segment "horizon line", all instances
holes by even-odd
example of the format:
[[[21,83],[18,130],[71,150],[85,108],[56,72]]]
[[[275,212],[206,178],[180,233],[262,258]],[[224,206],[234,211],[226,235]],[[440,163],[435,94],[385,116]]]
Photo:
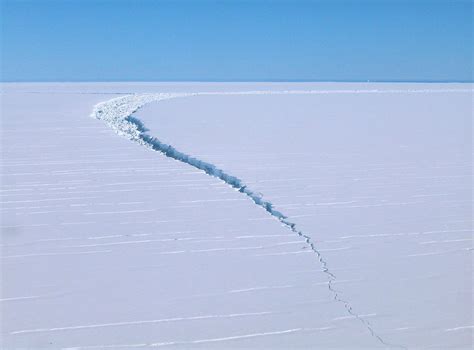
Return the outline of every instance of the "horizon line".
[[[214,80],[175,79],[176,80],[0,80],[0,83],[80,83],[474,83],[474,80],[423,80],[401,80],[380,79],[370,80],[371,79],[365,80],[360,79],[348,80],[337,79],[331,80],[297,79],[266,79],[262,80],[246,79],[229,80],[225,79],[219,80],[218,79]]]

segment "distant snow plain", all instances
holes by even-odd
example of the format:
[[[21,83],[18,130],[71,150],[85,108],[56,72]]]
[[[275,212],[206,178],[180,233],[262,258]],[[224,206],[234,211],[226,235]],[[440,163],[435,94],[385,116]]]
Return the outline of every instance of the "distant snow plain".
[[[473,339],[472,290],[472,84],[212,83],[11,83],[2,86],[1,243],[1,345],[3,349],[70,348],[79,349],[126,348],[228,349],[423,348],[471,348]]]

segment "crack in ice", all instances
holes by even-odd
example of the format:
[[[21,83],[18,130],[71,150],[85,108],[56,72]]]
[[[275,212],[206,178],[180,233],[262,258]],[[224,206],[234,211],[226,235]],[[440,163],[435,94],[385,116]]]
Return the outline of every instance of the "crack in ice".
[[[219,179],[249,198],[258,206],[262,208],[270,215],[275,218],[284,226],[303,239],[317,257],[323,271],[327,276],[328,280],[327,285],[335,301],[342,303],[348,314],[361,322],[374,338],[387,347],[395,347],[406,348],[403,346],[390,344],[377,334],[369,322],[354,311],[352,306],[347,300],[343,299],[333,285],[336,281],[336,276],[329,270],[328,265],[309,235],[297,229],[296,224],[292,222],[281,212],[275,209],[272,203],[265,200],[261,194],[252,190],[240,179],[209,163],[184,153],[146,133],[148,130],[140,120],[132,116],[135,112],[148,103],[182,97],[209,95],[270,95],[293,94],[328,94],[337,93],[344,94],[349,93],[353,94],[366,93],[422,93],[439,92],[437,90],[320,90],[290,91],[258,91],[236,92],[207,92],[185,93],[158,93],[136,94],[119,97],[97,104],[94,108],[91,116],[104,122],[118,134],[127,138],[143,146],[163,154],[168,157],[192,166],[211,176]],[[448,92],[465,92],[462,90],[454,90]]]

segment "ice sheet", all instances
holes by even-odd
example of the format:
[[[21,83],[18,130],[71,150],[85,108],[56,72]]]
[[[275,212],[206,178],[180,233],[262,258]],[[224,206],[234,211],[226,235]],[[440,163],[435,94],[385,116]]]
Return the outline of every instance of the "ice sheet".
[[[7,84],[3,91],[2,144],[2,341],[4,347],[146,347],[155,346],[215,348],[337,347],[432,346],[470,347],[472,339],[471,260],[472,249],[471,182],[471,85],[301,84]],[[133,93],[191,93],[215,92],[211,94],[174,98],[148,104],[134,115],[156,138],[182,152],[221,168],[270,202],[309,237],[335,277],[332,281],[316,253],[301,237],[246,196],[213,176],[116,135],[107,124],[89,117],[94,104]],[[317,93],[224,95],[220,92],[310,90]],[[349,305],[334,299],[334,291]]]

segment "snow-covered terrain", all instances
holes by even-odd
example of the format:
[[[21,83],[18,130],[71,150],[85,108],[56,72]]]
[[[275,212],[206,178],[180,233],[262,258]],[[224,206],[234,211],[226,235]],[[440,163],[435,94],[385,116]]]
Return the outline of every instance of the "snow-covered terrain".
[[[26,348],[252,348],[470,348],[472,344],[472,85],[468,84],[130,84],[4,84],[2,95],[1,280],[2,348]]]

